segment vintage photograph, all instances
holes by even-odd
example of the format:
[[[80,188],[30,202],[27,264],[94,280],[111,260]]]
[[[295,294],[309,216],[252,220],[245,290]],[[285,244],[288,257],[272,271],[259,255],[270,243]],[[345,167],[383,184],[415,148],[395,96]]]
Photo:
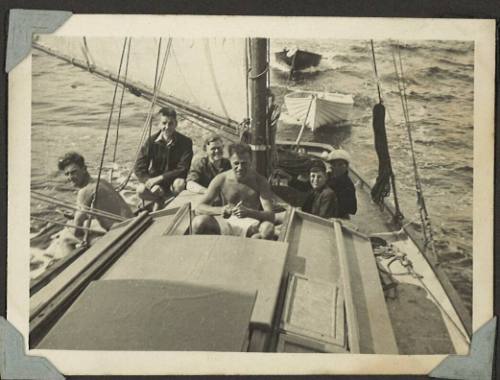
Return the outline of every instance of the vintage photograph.
[[[475,44],[472,40],[411,39],[259,38],[102,37],[38,35],[33,39],[31,133],[29,349],[119,351],[192,351],[424,355],[467,354],[472,337],[473,191]]]

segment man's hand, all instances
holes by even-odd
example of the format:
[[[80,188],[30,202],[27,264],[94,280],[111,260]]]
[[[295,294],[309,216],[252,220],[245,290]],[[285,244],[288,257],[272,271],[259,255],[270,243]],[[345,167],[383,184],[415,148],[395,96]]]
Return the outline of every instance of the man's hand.
[[[145,182],[145,186],[148,190],[152,191],[152,187],[161,183],[163,179],[163,178],[160,174],[160,176],[150,178]]]
[[[245,205],[239,204],[232,208],[232,214],[239,218],[252,217],[253,213],[252,212],[253,210],[244,206]]]
[[[230,205],[226,205],[222,207],[222,214],[223,218],[229,218],[232,214],[233,207]]]

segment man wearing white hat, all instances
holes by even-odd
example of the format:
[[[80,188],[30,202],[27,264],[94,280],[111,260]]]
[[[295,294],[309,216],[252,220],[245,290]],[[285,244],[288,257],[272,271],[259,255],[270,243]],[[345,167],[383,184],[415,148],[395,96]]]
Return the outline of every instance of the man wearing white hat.
[[[336,194],[338,203],[338,217],[348,219],[350,215],[354,215],[357,210],[356,190],[354,185],[348,174],[348,166],[350,162],[350,156],[345,150],[337,149],[330,152],[327,159],[332,169],[331,177],[328,184]]]

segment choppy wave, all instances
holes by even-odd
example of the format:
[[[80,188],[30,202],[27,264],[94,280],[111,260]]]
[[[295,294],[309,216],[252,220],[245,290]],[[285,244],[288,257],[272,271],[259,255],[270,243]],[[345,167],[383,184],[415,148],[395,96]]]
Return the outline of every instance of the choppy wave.
[[[407,95],[410,100],[427,101],[431,101],[448,102],[452,101],[456,99],[456,96],[455,96],[451,94],[437,94],[429,92],[422,93],[418,93],[414,91],[410,91]]]
[[[456,70],[452,71],[441,67],[435,66],[431,66],[421,70],[416,74],[421,78],[426,78],[429,80],[437,79],[442,80],[447,80],[454,79],[461,80],[469,82],[473,82],[473,75],[468,74],[459,72]]]

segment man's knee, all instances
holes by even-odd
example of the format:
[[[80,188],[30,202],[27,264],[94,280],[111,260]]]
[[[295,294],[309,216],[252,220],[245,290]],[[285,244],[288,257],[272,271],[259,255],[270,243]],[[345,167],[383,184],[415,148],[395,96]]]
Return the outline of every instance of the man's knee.
[[[220,235],[221,231],[217,221],[212,216],[204,215],[198,215],[193,219],[192,224],[192,228],[193,234],[216,235]]]
[[[173,183],[172,186],[172,191],[174,195],[178,195],[179,194],[184,190],[186,189],[186,182],[184,178],[176,178]]]
[[[264,221],[257,227],[257,231],[250,236],[255,239],[275,240],[275,228],[272,222]]]
[[[137,196],[141,199],[150,201],[154,201],[158,199],[160,199],[164,196],[164,192],[162,188],[158,185],[153,186],[151,190],[150,190],[142,183],[141,183],[137,185],[136,190]]]

